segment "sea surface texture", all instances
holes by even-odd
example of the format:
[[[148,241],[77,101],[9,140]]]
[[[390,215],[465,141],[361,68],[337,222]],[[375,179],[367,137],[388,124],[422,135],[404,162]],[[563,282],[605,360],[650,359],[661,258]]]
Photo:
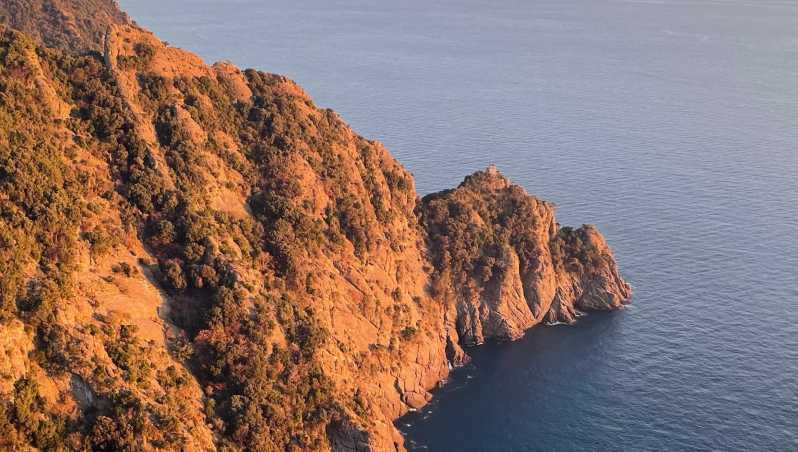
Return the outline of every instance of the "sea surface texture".
[[[615,251],[621,269],[634,287],[633,308],[611,314],[590,314],[574,326],[538,327],[514,344],[490,344],[472,351],[474,364],[455,373],[430,406],[398,421],[412,449],[438,451],[617,450],[798,450],[798,2],[783,0],[534,0],[274,1],[252,0],[122,0],[121,5],[142,24],[173,44],[196,52],[209,62],[228,58],[238,65],[286,74],[304,86],[319,105],[336,109],[361,135],[380,140],[415,174],[420,194],[456,186],[465,175],[493,163],[529,192],[556,203],[562,224],[596,223]]]

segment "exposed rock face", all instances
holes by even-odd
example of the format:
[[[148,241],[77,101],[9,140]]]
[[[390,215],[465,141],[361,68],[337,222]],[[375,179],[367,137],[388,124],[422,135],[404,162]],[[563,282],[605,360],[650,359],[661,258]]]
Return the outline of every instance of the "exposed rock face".
[[[23,323],[16,320],[12,320],[2,325],[2,335],[0,335],[0,394],[9,394],[13,389],[13,383],[30,371],[30,361],[28,356],[33,348],[33,342],[29,335],[25,333]]]
[[[333,111],[317,108],[300,86],[281,76],[236,68],[227,62],[209,66],[192,54],[169,46],[128,21],[108,2],[36,2],[25,13],[15,1],[12,24],[35,38],[4,30],[0,36],[0,323],[0,355],[9,358],[0,368],[0,449],[67,444],[74,448],[122,449],[402,451],[404,442],[392,421],[429,401],[431,390],[468,357],[463,348],[491,338],[513,340],[539,322],[574,321],[579,311],[620,308],[630,294],[601,235],[593,227],[559,228],[551,204],[531,197],[492,168],[470,176],[456,189],[417,199],[413,178],[381,144],[356,135]],[[103,36],[74,30],[74,13],[93,6],[104,12],[90,30],[107,29]],[[101,45],[102,53],[83,53]]]
[[[521,336],[525,330],[541,322],[573,322],[581,310],[611,309],[621,307],[630,297],[630,287],[620,276],[611,251],[598,231],[593,226],[584,226],[577,230],[559,227],[555,220],[553,205],[530,196],[520,187],[512,184],[493,167],[468,177],[457,189],[429,195],[424,198],[420,209],[429,237],[431,254],[435,267],[433,282],[436,297],[444,301],[454,322],[456,336],[463,345],[479,344],[490,338],[512,340]]]

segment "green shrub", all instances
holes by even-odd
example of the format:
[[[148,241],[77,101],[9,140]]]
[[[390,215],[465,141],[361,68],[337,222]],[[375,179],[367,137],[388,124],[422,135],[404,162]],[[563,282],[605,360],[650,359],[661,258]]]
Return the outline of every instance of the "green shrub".
[[[139,42],[134,45],[134,54],[129,56],[121,55],[117,56],[117,63],[121,69],[126,70],[135,69],[142,70],[146,68],[155,56],[155,48],[148,43],[143,42]]]
[[[401,335],[404,340],[409,340],[414,337],[417,332],[416,328],[411,326],[407,326],[401,331]]]
[[[117,328],[113,326],[104,345],[109,356],[115,365],[125,372],[125,380],[131,383],[140,385],[145,383],[150,377],[152,373],[152,366],[145,357],[145,349],[140,345],[136,335],[137,329],[134,325],[121,325]]]
[[[12,402],[3,409],[6,424],[5,429],[9,430],[12,426],[34,447],[44,450],[59,450],[66,442],[66,419],[61,416],[48,412],[44,399],[40,395],[38,385],[31,376],[25,376],[15,382]]]
[[[570,227],[564,227],[559,230],[555,237],[551,238],[550,245],[553,261],[558,269],[576,273],[603,268],[604,257],[598,249],[593,245],[588,243],[586,235],[588,226],[584,226],[578,229],[574,229]]]
[[[187,288],[187,284],[184,272],[181,263],[180,259],[171,259],[161,263],[161,271],[165,284],[170,288],[177,291],[181,291]]]
[[[133,274],[135,269],[126,262],[121,262],[112,266],[112,271],[115,273],[121,273],[130,278]]]

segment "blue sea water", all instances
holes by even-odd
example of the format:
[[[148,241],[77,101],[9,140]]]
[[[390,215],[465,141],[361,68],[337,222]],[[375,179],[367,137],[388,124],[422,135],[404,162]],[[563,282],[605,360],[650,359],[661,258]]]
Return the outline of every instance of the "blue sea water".
[[[539,327],[512,344],[491,344],[472,350],[473,364],[456,372],[428,407],[399,421],[411,449],[436,451],[627,450],[798,450],[798,1],[778,0],[407,0],[399,2],[355,0],[266,1],[262,0],[121,0],[133,17],[174,45],[191,49],[209,61],[228,59],[239,65],[285,74],[300,82],[321,106],[335,108],[360,134],[383,141],[416,177],[420,194],[452,187],[467,174],[494,163],[515,182],[556,204],[563,224],[595,223],[605,234],[634,290],[632,309],[588,316],[575,326]]]

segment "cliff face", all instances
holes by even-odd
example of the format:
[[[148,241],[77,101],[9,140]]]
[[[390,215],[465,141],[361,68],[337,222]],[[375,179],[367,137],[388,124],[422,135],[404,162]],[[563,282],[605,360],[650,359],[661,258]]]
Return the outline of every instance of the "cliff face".
[[[0,303],[0,355],[8,358],[0,367],[0,448],[32,446],[107,449],[402,450],[393,419],[428,402],[430,390],[467,358],[462,348],[491,338],[514,339],[538,322],[572,321],[580,310],[617,308],[630,296],[601,235],[593,228],[558,228],[551,205],[528,195],[492,169],[469,176],[459,188],[417,200],[412,176],[378,143],[356,135],[332,110],[318,109],[300,87],[283,77],[221,64],[209,66],[190,53],[167,46],[150,33],[130,23],[114,8],[98,19],[108,30],[101,41],[72,30],[74,15],[52,13],[55,3],[37,2],[28,9],[49,14],[17,15],[11,23],[34,37],[3,29],[0,45]],[[93,5],[89,2],[58,2],[72,12]],[[74,37],[71,45],[56,45],[63,34]],[[101,42],[102,53],[82,53]]]
[[[618,308],[630,297],[630,286],[621,278],[610,250],[597,230],[589,225],[576,230],[559,227],[555,220],[553,205],[530,196],[521,187],[512,184],[493,167],[470,176],[456,189],[426,196],[419,207],[427,233],[434,267],[433,283],[435,297],[445,304],[453,341],[466,345],[477,345],[489,338],[512,340],[519,338],[525,330],[541,322],[574,322],[580,311]]]

